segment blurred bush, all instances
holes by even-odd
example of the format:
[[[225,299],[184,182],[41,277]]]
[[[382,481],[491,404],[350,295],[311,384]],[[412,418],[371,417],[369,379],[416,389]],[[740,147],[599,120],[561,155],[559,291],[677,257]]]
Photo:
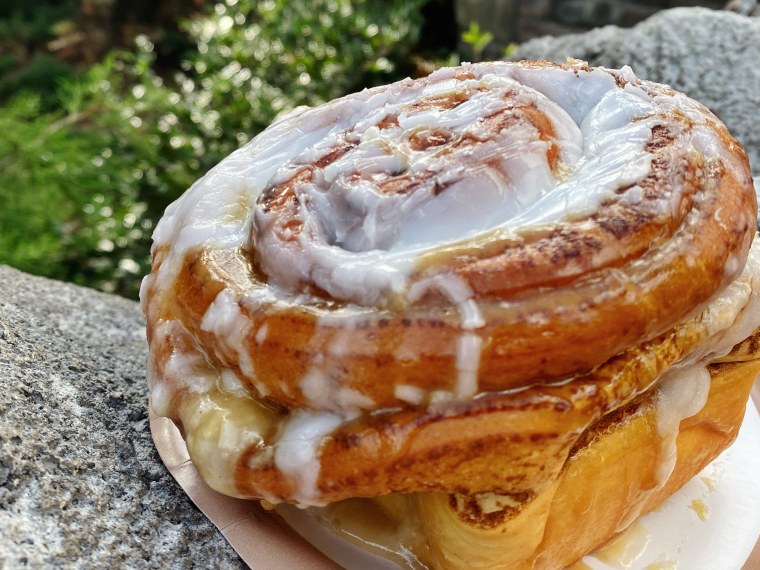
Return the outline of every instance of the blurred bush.
[[[56,27],[63,25],[75,10],[75,0],[60,0],[56,2],[31,2],[27,0],[1,0],[0,5],[0,100],[5,100],[14,94],[27,89],[33,89],[39,93],[41,107],[46,108],[54,107],[57,103],[55,92],[57,82],[74,76],[75,69],[67,63],[56,60],[44,51],[44,46],[55,38]]]
[[[156,73],[154,45],[144,36],[138,37],[134,51],[113,53],[80,79],[68,81],[55,92],[60,110],[43,105],[39,95],[21,95],[0,107],[0,127],[6,138],[0,138],[0,203],[11,205],[0,209],[0,261],[28,271],[135,297],[143,274],[148,271],[150,234],[165,207],[219,160],[260,132],[279,114],[300,105],[314,105],[369,85],[388,82],[407,75],[409,56],[419,38],[422,0],[277,0],[227,0],[212,7],[210,14],[184,24],[192,47],[181,62],[181,69],[167,77]]]

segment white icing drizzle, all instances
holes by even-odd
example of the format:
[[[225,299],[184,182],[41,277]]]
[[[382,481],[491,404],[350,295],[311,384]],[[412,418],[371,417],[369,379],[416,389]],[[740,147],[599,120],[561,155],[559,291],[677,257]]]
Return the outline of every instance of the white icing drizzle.
[[[165,373],[171,377],[185,379],[180,388],[194,392],[208,392],[217,379],[197,372],[208,367],[205,360],[199,352],[194,352],[189,355],[175,352],[167,360],[164,366]]]
[[[214,301],[210,304],[201,321],[201,330],[213,333],[218,340],[220,357],[222,357],[225,350],[230,351],[234,354],[242,374],[248,379],[261,396],[267,396],[269,391],[266,385],[258,379],[247,341],[248,333],[254,326],[254,322],[243,313],[238,298],[227,288],[218,293]],[[267,325],[263,324],[255,335],[256,342],[260,344],[266,335]]]
[[[224,369],[220,371],[220,389],[224,392],[241,396],[246,396],[248,392],[245,386],[237,375],[231,369]]]
[[[443,68],[427,78],[364,91],[281,119],[219,164],[169,208],[154,232],[155,247],[165,249],[163,262],[155,275],[147,277],[143,292],[155,281],[159,289],[170,287],[187,251],[202,245],[228,250],[253,239],[266,268],[279,268],[275,282],[291,283],[301,278],[314,283],[337,297],[369,306],[388,291],[403,292],[415,259],[421,254],[485,231],[499,230],[506,235],[520,233],[521,229],[591,212],[619,188],[634,185],[618,198],[634,200],[641,191],[634,183],[650,173],[650,155],[644,150],[659,112],[676,108],[704,124],[696,105],[684,97],[649,97],[628,70],[537,68],[501,62],[467,66],[475,79],[455,80],[455,69]],[[433,150],[412,151],[405,142],[408,131],[441,128],[481,135],[479,118],[502,105],[501,94],[514,91],[517,103],[533,104],[550,118],[559,145],[562,176],[557,180],[546,165],[546,144],[527,123],[517,124],[509,136],[475,145],[469,171],[449,169]],[[325,155],[349,131],[359,144],[319,173],[318,180],[297,189],[305,229],[298,237],[297,247],[265,235],[271,217],[254,204],[265,187],[287,180],[307,164]],[[430,189],[405,196],[378,194],[366,180],[377,170],[394,172],[403,166],[410,175],[425,171],[448,188],[437,196]],[[432,94],[467,93],[470,99],[452,109],[403,110],[404,106]],[[697,127],[700,143],[725,155],[721,142]],[[378,122],[398,113],[400,128],[377,129]],[[495,155],[502,161],[506,178],[483,163]],[[364,171],[365,182],[349,185],[346,173]],[[680,199],[676,192],[662,206],[670,209]],[[617,77],[629,82],[621,88],[615,83]],[[318,190],[335,186],[334,193]]]
[[[709,393],[711,377],[705,364],[699,364],[684,368],[673,368],[667,371],[661,378],[658,384],[655,406],[656,406],[657,429],[661,439],[661,445],[656,473],[657,486],[661,487],[667,482],[675,466],[677,457],[677,449],[676,442],[679,432],[679,426],[683,420],[696,414],[704,407]]]
[[[354,326],[359,326],[368,315],[367,309],[363,308],[345,307],[336,311],[326,312],[321,315],[314,333],[310,339],[308,347],[315,355],[307,371],[299,383],[299,388],[302,394],[311,407],[324,410],[344,416],[353,417],[362,411],[374,409],[377,405],[370,397],[346,386],[337,372],[330,367],[331,357],[340,357],[352,348],[354,337]],[[366,355],[371,356],[377,347],[368,342]]]
[[[463,330],[471,330],[483,327],[485,323],[483,319],[479,308],[472,296],[472,292],[466,282],[460,277],[452,273],[444,273],[416,282],[410,287],[407,297],[411,302],[418,301],[429,289],[436,289],[445,295],[455,305],[460,316],[460,323]]]
[[[268,333],[268,324],[264,323],[257,331],[255,337],[256,342],[259,346],[265,341]]]
[[[206,393],[212,389],[217,379],[216,374],[208,374],[208,363],[199,351],[185,352],[172,351],[163,365],[163,373],[160,375],[155,359],[157,351],[149,350],[148,383],[150,395],[151,405],[156,414],[160,416],[170,416],[172,399],[181,391],[187,391],[195,393]],[[182,327],[177,321],[161,321],[154,330],[154,343],[158,342],[165,337],[182,334]]]
[[[170,406],[173,393],[165,382],[160,382],[150,381],[151,376],[153,375],[149,374],[149,394],[150,404],[155,413],[159,416],[169,416],[171,411]]]
[[[483,342],[482,338],[476,334],[471,332],[466,332],[460,336],[458,340],[456,365],[457,371],[457,382],[455,392],[456,397],[460,399],[470,398],[478,393],[478,373],[480,361],[481,350]]]
[[[300,382],[300,388],[303,395],[314,408],[331,411],[346,416],[352,416],[362,410],[369,410],[375,407],[374,401],[366,395],[344,386],[338,381],[331,379],[328,374],[315,365],[309,371]]]
[[[419,405],[424,399],[426,391],[416,386],[408,385],[396,385],[394,392],[394,396],[398,399],[413,405]]]
[[[321,465],[319,457],[319,450],[324,438],[344,422],[343,418],[334,414],[319,412],[314,413],[303,411],[296,411],[287,420],[275,445],[274,462],[279,471],[297,484],[296,502],[306,505],[320,505],[317,486]]]
[[[205,313],[201,322],[201,330],[213,333],[221,345],[235,354],[240,364],[241,370],[247,377],[255,379],[256,375],[246,342],[249,330],[253,326],[252,321],[243,314],[239,306],[238,297],[227,288],[218,293],[215,299],[209,306]]]
[[[472,330],[483,327],[485,323],[478,305],[472,297],[472,292],[466,282],[456,274],[444,273],[415,283],[410,289],[408,294],[409,300],[413,302],[422,297],[429,289],[437,289],[442,293],[455,305],[460,316],[460,325],[463,333],[457,338],[456,357],[457,380],[454,392],[455,398],[464,399],[474,396],[478,391],[478,375],[483,339]]]

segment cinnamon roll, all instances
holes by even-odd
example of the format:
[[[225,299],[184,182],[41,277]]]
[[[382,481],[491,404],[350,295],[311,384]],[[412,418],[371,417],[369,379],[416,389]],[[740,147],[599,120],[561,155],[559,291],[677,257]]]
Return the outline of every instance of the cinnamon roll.
[[[414,541],[397,540],[419,565],[438,568],[557,568],[572,562],[664,499],[729,444],[736,433],[754,376],[760,371],[755,330],[760,324],[760,252],[753,245],[757,207],[746,155],[719,120],[703,106],[668,87],[636,78],[630,69],[609,70],[570,60],[567,65],[493,62],[441,69],[427,77],[374,88],[285,116],[219,164],[168,208],[154,235],[152,273],[144,280],[141,296],[148,325],[150,399],[155,413],[171,418],[181,429],[195,464],[211,486],[229,495],[316,506],[358,498],[419,522]],[[603,524],[580,530],[574,516],[596,494],[611,506]],[[624,449],[619,467],[611,469],[602,458]],[[598,485],[606,470],[619,484]]]

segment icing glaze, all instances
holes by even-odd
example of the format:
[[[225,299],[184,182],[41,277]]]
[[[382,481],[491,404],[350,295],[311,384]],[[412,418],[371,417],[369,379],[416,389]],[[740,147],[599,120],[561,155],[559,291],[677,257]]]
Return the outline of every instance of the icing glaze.
[[[524,64],[488,63],[439,70],[426,78],[363,91],[312,109],[301,109],[283,117],[213,169],[168,209],[154,232],[154,272],[142,283],[141,300],[151,323],[150,395],[156,413],[172,416],[187,429],[190,453],[216,487],[235,495],[231,482],[243,453],[249,464],[274,469],[293,487],[288,499],[303,504],[320,504],[321,449],[329,436],[359,418],[405,405],[438,413],[482,395],[489,375],[481,371],[508,345],[528,354],[534,345],[504,335],[494,350],[491,324],[513,319],[551,336],[551,319],[566,319],[568,331],[591,326],[605,304],[619,297],[633,307],[651,282],[636,280],[639,254],[654,266],[668,264],[667,248],[683,250],[686,264],[697,272],[705,261],[688,250],[693,234],[620,260],[589,238],[589,258],[564,249],[549,251],[555,282],[538,287],[548,294],[519,314],[520,271],[506,277],[516,283],[514,297],[488,297],[499,283],[482,285],[487,294],[475,294],[487,270],[467,280],[444,261],[478,255],[482,248],[517,244],[591,218],[605,205],[636,206],[642,218],[675,218],[685,230],[698,226],[703,212],[696,207],[680,218],[678,212],[715,185],[720,169],[747,170],[717,133],[704,109],[684,96],[636,79],[631,70],[592,69],[582,64],[561,67]],[[646,324],[624,349],[678,326],[702,327],[710,339],[667,374],[697,378],[663,390],[662,407],[677,409],[672,417],[663,413],[661,430],[668,433],[690,410],[680,391],[702,392],[704,362],[728,352],[760,322],[756,294],[760,263],[754,246],[742,271],[751,236],[742,217],[718,208],[712,218],[728,235],[745,233],[722,262],[724,290],[704,295],[659,330]],[[423,334],[402,323],[387,355],[373,339],[388,322],[380,318],[432,303],[432,316],[418,310],[417,325],[454,331],[435,346],[435,356],[449,359],[440,383],[421,389],[418,370],[403,378],[371,378],[371,385],[387,382],[389,395],[374,396],[351,384],[350,361],[400,363],[395,371],[412,370],[430,352]],[[253,273],[261,286],[228,282],[206,299],[196,328],[180,320],[197,309],[172,295],[188,263],[199,251],[247,256],[241,271]],[[644,180],[655,170],[650,145],[660,142],[667,114],[688,118],[688,128],[673,131],[689,149],[678,175],[695,179],[668,184],[654,198]],[[310,318],[302,344],[280,347],[289,357],[303,356],[288,372],[295,380],[263,372],[267,352],[282,340],[284,324],[267,314],[295,307]],[[587,299],[563,291],[561,281],[608,268]],[[570,371],[538,375],[538,381],[570,382],[569,377],[618,353]],[[253,492],[274,503],[283,498],[253,484]],[[606,235],[624,242],[626,232],[605,227]],[[527,275],[538,258],[519,266]],[[670,461],[663,451],[663,478]],[[207,338],[214,339],[208,349],[199,346]],[[220,278],[212,272],[199,281]],[[510,364],[499,370],[508,376]]]
[[[235,460],[253,444],[260,444],[261,450],[250,459],[258,465],[269,461],[294,484],[296,501],[304,505],[321,505],[318,486],[321,469],[320,450],[327,436],[356,419],[362,406],[352,401],[352,395],[343,396],[343,404],[331,407],[334,411],[296,411],[284,416],[275,414],[238,389],[238,378],[231,371],[214,369],[192,345],[189,350],[176,351],[170,355],[163,370],[152,369],[149,375],[151,404],[157,414],[172,415],[170,404],[180,393],[189,392],[194,400],[200,399],[201,405],[186,404],[180,414],[188,434],[188,446],[195,464],[204,466],[204,477],[215,488],[231,495],[238,494],[229,484],[234,478]],[[698,323],[708,331],[708,337],[701,346],[664,374],[657,384],[659,391],[657,399],[658,428],[664,439],[657,470],[659,483],[665,483],[673,465],[674,443],[681,420],[699,411],[703,405],[709,388],[709,374],[705,367],[706,363],[727,354],[736,343],[750,335],[760,317],[760,243],[751,248],[747,263],[740,277],[712,300],[706,307],[682,324]],[[462,374],[455,394],[442,391],[429,394],[413,386],[396,386],[399,399],[417,405],[427,402],[432,407],[444,404],[454,397],[472,396],[471,376]],[[316,371],[304,380],[306,392],[315,398],[335,398],[337,392],[328,385],[325,378]],[[461,356],[462,370],[472,369],[471,361],[478,353],[477,347],[461,349],[470,356]],[[170,333],[176,325],[169,322],[162,325],[154,339]],[[281,500],[262,489],[257,492],[273,504]],[[466,339],[473,334],[468,332],[460,338]],[[479,343],[471,338],[463,342]]]
[[[431,74],[428,85],[438,85],[437,94],[455,97],[466,93],[470,98],[452,109],[407,110],[425,91],[424,84],[411,84],[391,101],[372,96],[360,111],[362,121],[337,109],[319,108],[321,114],[335,115],[333,128],[320,143],[322,153],[311,149],[288,160],[267,188],[292,179],[301,164],[318,161],[323,153],[339,147],[348,130],[356,145],[294,190],[300,209],[296,216],[305,229],[292,240],[275,230],[280,217],[260,201],[255,208],[251,236],[263,268],[274,282],[293,287],[299,282],[312,282],[336,297],[366,305],[376,303],[387,291],[403,292],[415,258],[432,249],[491,230],[513,235],[526,228],[587,214],[620,188],[642,178],[649,172],[651,156],[644,148],[654,126],[660,123],[654,103],[640,90],[617,88],[611,74],[598,70],[579,73],[575,80],[588,86],[582,106],[572,109],[577,122],[559,104],[526,81],[518,83],[509,67],[482,68],[480,78],[450,83],[449,71]],[[556,175],[547,160],[548,144],[532,124],[521,121],[494,135],[486,130],[483,119],[504,106],[504,98],[521,89],[512,105],[535,105],[551,119],[562,159]],[[410,150],[409,133],[445,131],[447,137],[485,141],[453,152],[442,153],[435,145],[420,151]],[[389,193],[381,186],[390,173],[402,172],[411,179],[424,174],[424,182],[409,192]],[[398,117],[398,127],[381,130],[376,126],[390,115]],[[522,70],[526,77],[541,76],[545,70]]]
[[[293,414],[285,423],[276,445],[274,456],[275,465],[283,474],[298,482],[296,501],[304,505],[319,504],[319,495],[316,486],[320,472],[319,447],[322,439],[342,423],[343,419],[339,416],[327,413],[311,413],[299,411]]]
[[[670,476],[676,464],[677,454],[676,440],[679,433],[679,428],[681,421],[699,412],[705,405],[709,391],[711,378],[707,366],[703,363],[684,368],[678,367],[666,372],[660,380],[656,397],[657,428],[662,440],[662,445],[656,475],[658,487],[664,485]]]
[[[385,89],[368,90],[282,119],[219,164],[168,209],[154,232],[155,248],[170,248],[155,278],[167,287],[181,266],[183,255],[194,247],[211,244],[220,249],[253,240],[272,281],[291,285],[299,280],[312,281],[335,296],[371,305],[386,290],[403,291],[415,257],[430,249],[486,230],[499,229],[507,233],[591,211],[618,189],[644,176],[650,170],[649,155],[643,147],[657,123],[658,102],[631,84],[616,89],[615,72],[600,69],[569,71],[556,68],[527,68],[490,64],[471,67],[477,77],[453,83],[454,69],[440,69],[424,81],[400,83]],[[563,165],[555,174],[547,163],[546,144],[530,124],[519,124],[493,143],[488,141],[467,150],[468,161],[483,162],[489,156],[499,156],[502,164],[496,169],[489,167],[451,169],[448,158],[436,156],[435,147],[419,153],[408,149],[408,130],[452,128],[458,136],[486,137],[479,120],[519,87],[518,102],[536,106],[551,119]],[[304,206],[299,217],[310,233],[299,236],[297,249],[266,233],[272,218],[257,201],[262,192],[328,153],[347,132],[359,140],[355,147],[319,173],[319,181],[299,186],[296,199]],[[407,196],[380,194],[371,179],[404,167],[412,177],[417,171],[432,175],[430,184]],[[472,94],[472,98],[451,110],[402,111],[431,91],[439,95]],[[391,114],[398,114],[399,127],[380,132],[376,125]],[[362,184],[350,184],[347,174],[364,171]],[[449,185],[438,197],[431,189],[434,182]],[[478,200],[469,199],[476,187]]]

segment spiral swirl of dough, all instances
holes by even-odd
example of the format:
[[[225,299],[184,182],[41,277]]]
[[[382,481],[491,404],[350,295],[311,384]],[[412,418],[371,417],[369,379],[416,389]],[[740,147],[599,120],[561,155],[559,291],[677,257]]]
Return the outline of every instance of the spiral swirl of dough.
[[[341,426],[344,454],[380,447],[441,417],[486,422],[477,428],[495,437],[508,410],[539,397],[532,413],[554,415],[582,384],[563,380],[590,374],[592,384],[601,380],[598,371],[640,366],[644,352],[655,364],[621,396],[612,396],[592,414],[566,415],[570,433],[653,381],[665,365],[685,356],[707,334],[683,326],[742,272],[755,228],[755,199],[745,153],[707,109],[665,86],[639,80],[627,67],[616,72],[575,62],[562,66],[538,62],[497,62],[442,69],[428,77],[375,88],[284,117],[215,168],[169,208],[154,234],[153,271],[144,282],[142,297],[149,325],[153,378],[174,378],[169,382],[154,381],[152,404],[167,415],[214,384],[222,393],[253,396],[260,417],[301,426],[315,442]],[[271,484],[258,483],[235,494],[313,501],[270,469]],[[271,426],[247,443],[235,442],[254,470],[278,463],[264,433],[275,434]],[[392,485],[385,479],[371,491],[414,490],[407,480]],[[347,495],[345,483],[319,492],[319,501]],[[315,457],[302,453],[289,470],[294,472]],[[495,478],[486,477],[480,488],[488,489]],[[452,485],[440,483],[434,488],[452,491]]]

